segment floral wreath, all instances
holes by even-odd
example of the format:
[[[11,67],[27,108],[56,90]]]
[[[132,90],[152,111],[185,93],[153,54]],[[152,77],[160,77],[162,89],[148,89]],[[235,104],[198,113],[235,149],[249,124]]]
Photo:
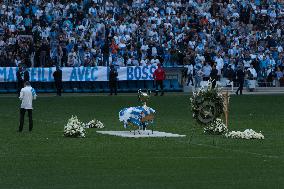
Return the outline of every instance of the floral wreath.
[[[191,99],[191,106],[193,114],[193,118],[201,125],[207,126],[208,125],[215,121],[216,119],[221,117],[221,116],[224,112],[224,98],[222,94],[221,88],[215,87],[217,88],[212,88],[212,83],[210,80],[208,83],[208,87],[203,87],[199,90],[198,91],[193,93],[193,95]]]

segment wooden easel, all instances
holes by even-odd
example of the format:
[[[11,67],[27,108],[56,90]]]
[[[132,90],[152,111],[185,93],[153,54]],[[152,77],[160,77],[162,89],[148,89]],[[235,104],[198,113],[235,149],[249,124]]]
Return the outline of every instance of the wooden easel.
[[[228,121],[229,107],[229,93],[227,90],[224,94],[223,92],[224,102],[224,108],[225,122],[227,129],[228,127]]]

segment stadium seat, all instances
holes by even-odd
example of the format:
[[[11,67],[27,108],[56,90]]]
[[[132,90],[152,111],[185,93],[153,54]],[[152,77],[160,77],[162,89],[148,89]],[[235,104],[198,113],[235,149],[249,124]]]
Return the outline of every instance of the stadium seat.
[[[82,92],[84,92],[88,93],[92,92],[92,82],[82,82],[80,88],[81,86]]]
[[[99,87],[98,82],[91,82],[91,88],[92,92],[97,93],[99,92]]]
[[[71,84],[71,82],[64,82],[62,83],[63,87],[63,92],[69,93],[73,92]]]
[[[45,92],[44,85],[44,83],[38,82],[34,82],[33,81],[32,86],[36,91],[36,92],[40,93],[38,92]]]
[[[137,81],[128,81],[128,86],[129,92],[133,92],[138,90],[137,83]]]
[[[44,91],[48,93],[55,92],[56,91],[55,87],[54,82],[48,82],[44,83]]]
[[[171,80],[171,84],[173,92],[174,91],[182,91],[182,88],[177,79],[173,79],[175,80]]]
[[[128,90],[127,81],[119,81],[118,84],[118,91],[121,92],[127,92]]]
[[[1,82],[0,85],[0,93],[7,93],[8,92],[6,88],[5,87],[5,83]]]
[[[150,81],[145,81],[145,88],[149,90],[154,91],[155,90],[155,86],[154,81],[148,80]]]
[[[15,82],[6,82],[6,88],[9,93],[13,93],[17,92],[17,83]]]
[[[166,80],[163,82],[164,86],[164,90],[167,91],[171,91],[172,90],[170,80]]]
[[[137,85],[138,89],[140,89],[144,90],[145,88],[145,81],[143,80],[139,80],[141,81],[137,81]]]
[[[100,82],[102,83],[102,88],[104,93],[105,92],[106,93],[110,91],[109,86],[109,82],[107,81],[102,81],[104,82]]]
[[[81,92],[82,92],[82,91],[81,87],[80,82],[72,82],[71,84],[72,90],[74,93]]]

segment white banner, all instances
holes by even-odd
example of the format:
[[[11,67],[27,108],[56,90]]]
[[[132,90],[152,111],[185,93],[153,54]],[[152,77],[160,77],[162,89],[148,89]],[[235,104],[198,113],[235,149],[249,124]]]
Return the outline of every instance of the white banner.
[[[67,67],[62,68],[62,80],[65,81],[108,81],[109,67],[73,67],[75,68]],[[153,80],[153,74],[156,68],[155,66],[134,66],[130,67],[117,67],[118,76],[118,80]],[[27,69],[29,72],[31,82],[50,82],[54,81],[53,74],[56,69],[53,67],[51,68],[31,68]],[[0,67],[0,82],[17,82],[16,74],[18,67]]]

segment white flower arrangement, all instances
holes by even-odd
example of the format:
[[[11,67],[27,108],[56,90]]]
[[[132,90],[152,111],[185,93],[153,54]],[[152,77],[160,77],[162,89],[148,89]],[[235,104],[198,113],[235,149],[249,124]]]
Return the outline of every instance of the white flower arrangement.
[[[230,132],[225,134],[226,137],[229,138],[240,139],[238,138],[243,139],[264,139],[264,135],[260,132],[258,133],[251,129],[246,129],[246,130],[242,132],[240,131],[232,131]]]
[[[64,126],[64,136],[69,137],[81,137],[81,138],[85,137],[86,133],[85,131],[84,124],[78,120],[77,116],[73,116],[72,114],[72,116],[68,121],[67,125]]]
[[[104,128],[104,124],[100,121],[96,119],[94,119],[85,124],[85,128],[100,128],[98,129]]]
[[[228,130],[227,126],[223,123],[222,119],[218,118],[217,119],[208,125],[209,126],[204,127],[204,133],[208,134],[221,135],[227,132]]]

